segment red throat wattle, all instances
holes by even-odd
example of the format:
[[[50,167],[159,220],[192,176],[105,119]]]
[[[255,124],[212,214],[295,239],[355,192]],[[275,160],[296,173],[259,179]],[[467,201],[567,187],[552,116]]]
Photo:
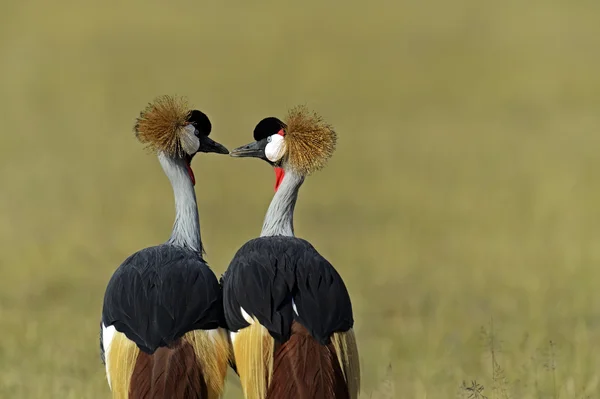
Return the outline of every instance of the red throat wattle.
[[[285,174],[284,169],[279,167],[275,167],[276,180],[275,187],[275,191],[277,191],[283,179]]]
[[[277,191],[280,185],[283,180],[285,174],[284,169],[279,167],[275,167],[276,180],[275,187],[275,191]],[[285,132],[284,129],[280,129],[277,134],[281,136],[285,136]]]
[[[192,169],[190,163],[186,163],[186,165],[187,171],[193,185],[195,186],[195,177]]]

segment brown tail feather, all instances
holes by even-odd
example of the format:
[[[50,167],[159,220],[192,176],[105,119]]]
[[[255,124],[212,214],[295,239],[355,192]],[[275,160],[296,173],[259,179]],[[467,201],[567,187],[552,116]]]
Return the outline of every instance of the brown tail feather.
[[[281,345],[274,355],[272,379],[268,389],[266,399],[349,399],[350,397],[342,369],[336,355],[336,350],[333,344],[323,346],[316,341],[301,324],[294,322],[292,326],[292,334],[289,340]]]
[[[197,362],[193,346],[181,338],[170,347],[162,347],[156,350],[154,354],[150,355],[142,352],[138,356],[136,364],[132,374],[129,392],[129,399],[164,399],[168,398],[187,399],[199,399],[207,397],[207,388],[199,362]]]
[[[189,332],[170,346],[157,349],[152,356],[140,351],[136,345],[122,334],[117,332],[108,352],[108,372],[110,376],[113,399],[216,399],[222,395],[229,356],[229,347],[225,330],[199,330]]]

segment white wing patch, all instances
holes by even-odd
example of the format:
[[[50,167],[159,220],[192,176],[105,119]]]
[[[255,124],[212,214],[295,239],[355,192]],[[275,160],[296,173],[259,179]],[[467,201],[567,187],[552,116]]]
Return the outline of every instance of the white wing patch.
[[[102,334],[103,342],[102,340],[103,345],[105,360],[106,374],[109,386],[109,388],[111,387],[110,378],[108,367],[109,363],[109,353],[111,342],[114,337],[116,331],[115,327],[111,325],[107,327],[102,323]]]
[[[299,315],[296,304],[295,303],[293,299],[292,298],[292,303],[293,309],[297,316],[299,316]]]
[[[241,307],[240,306],[240,311],[244,320],[250,324],[252,324],[256,321]],[[235,332],[231,331],[229,332],[232,345],[233,345],[234,342],[237,334],[240,332]]]
[[[231,331],[229,332],[230,336],[231,343],[233,346],[233,344],[238,333],[239,332],[235,332]]]
[[[240,306],[241,313],[246,322],[250,323],[248,324],[252,324],[254,323],[254,319],[241,307]]]
[[[285,140],[284,142],[284,137],[278,134],[270,136],[270,140],[265,148],[265,156],[272,162],[276,162],[282,158],[285,153],[286,147]]]

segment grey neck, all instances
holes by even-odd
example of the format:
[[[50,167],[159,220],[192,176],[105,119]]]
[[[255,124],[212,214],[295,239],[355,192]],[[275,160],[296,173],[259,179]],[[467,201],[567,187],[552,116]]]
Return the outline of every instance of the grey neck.
[[[159,153],[159,160],[164,171],[171,183],[174,191],[176,215],[171,236],[167,243],[188,248],[198,252],[202,253],[203,249],[201,240],[199,218],[194,187],[188,173],[184,159],[169,157],[163,153]]]
[[[264,220],[261,237],[268,236],[294,236],[293,217],[294,211],[299,189],[304,181],[304,177],[291,170],[286,170],[283,180],[280,185],[271,202]]]

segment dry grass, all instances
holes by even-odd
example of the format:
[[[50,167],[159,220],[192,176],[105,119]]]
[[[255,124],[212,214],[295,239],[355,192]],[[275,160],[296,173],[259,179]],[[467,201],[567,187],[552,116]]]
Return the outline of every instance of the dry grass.
[[[252,3],[150,2],[55,2],[7,0],[0,7],[0,255],[0,398],[88,398],[109,397],[98,353],[98,327],[103,291],[112,271],[132,251],[167,240],[173,217],[172,192],[155,158],[143,150],[130,129],[139,112],[156,94],[182,94],[212,118],[214,138],[231,148],[249,142],[254,125],[264,116],[283,116],[290,106],[305,103],[337,128],[338,148],[328,167],[305,182],[297,209],[297,234],[309,239],[342,273],[354,300],[357,339],[361,349],[365,393],[371,393],[386,378],[398,398],[449,398],[470,393],[460,387],[475,380],[488,398],[500,398],[504,386],[512,398],[599,398],[600,335],[600,183],[597,178],[600,167],[600,26],[598,1],[469,1],[347,2]],[[202,154],[194,159],[203,233],[209,261],[220,274],[241,243],[258,234],[272,190],[272,172],[262,162]],[[489,333],[491,318],[501,347],[490,361],[489,341],[481,340],[481,326]],[[232,377],[226,398],[239,398],[239,385]],[[506,384],[496,378],[495,364],[501,367]]]

